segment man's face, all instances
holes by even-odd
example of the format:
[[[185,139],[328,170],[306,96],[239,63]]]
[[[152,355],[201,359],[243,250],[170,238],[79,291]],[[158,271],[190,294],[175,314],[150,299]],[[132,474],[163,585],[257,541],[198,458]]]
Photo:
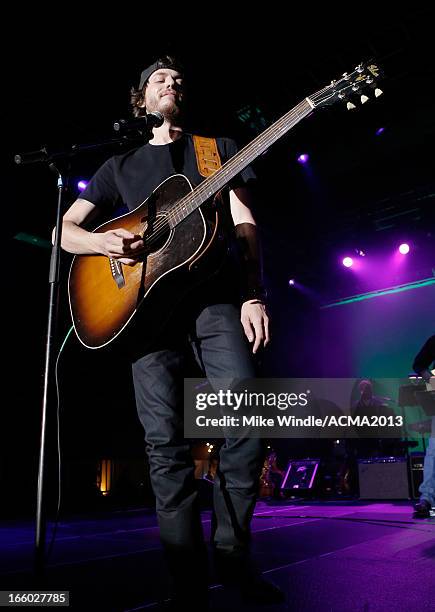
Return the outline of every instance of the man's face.
[[[175,70],[167,68],[163,68],[154,72],[150,77],[145,87],[145,93],[144,106],[148,112],[159,111],[165,117],[174,117],[179,114],[181,105],[183,100],[183,79],[179,72]]]

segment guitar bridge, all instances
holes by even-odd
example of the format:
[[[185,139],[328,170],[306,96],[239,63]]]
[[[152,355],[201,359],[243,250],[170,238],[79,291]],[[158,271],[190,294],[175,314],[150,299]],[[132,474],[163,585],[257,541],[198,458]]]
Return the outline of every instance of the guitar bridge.
[[[125,280],[122,269],[122,265],[119,261],[109,258],[109,260],[112,276],[116,283],[119,289],[123,288],[125,285]]]

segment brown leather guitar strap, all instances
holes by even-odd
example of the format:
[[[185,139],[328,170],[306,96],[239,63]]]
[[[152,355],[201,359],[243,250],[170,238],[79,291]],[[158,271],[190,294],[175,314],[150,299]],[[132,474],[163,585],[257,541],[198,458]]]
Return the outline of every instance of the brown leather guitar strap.
[[[208,177],[215,173],[222,165],[217,145],[216,139],[212,138],[204,137],[193,135],[194,145],[198,169],[201,176]]]

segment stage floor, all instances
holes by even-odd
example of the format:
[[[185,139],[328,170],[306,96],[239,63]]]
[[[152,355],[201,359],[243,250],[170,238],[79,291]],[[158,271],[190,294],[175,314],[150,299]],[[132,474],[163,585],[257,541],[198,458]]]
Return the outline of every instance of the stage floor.
[[[277,606],[247,606],[231,591],[216,583],[211,586],[211,610],[231,611],[266,610],[270,612],[293,610],[300,612],[351,611],[390,612],[434,610],[435,596],[435,519],[414,519],[411,502],[376,503],[344,501],[318,502],[279,502],[275,505],[261,500],[257,504],[252,525],[254,556],[264,575],[282,588],[287,596],[287,603]],[[45,589],[70,591],[70,609],[110,612],[159,611],[164,609],[162,602],[168,597],[167,582],[155,513],[145,508],[127,511],[69,517],[60,521],[55,544],[49,559]],[[34,526],[32,521],[2,521],[0,525],[0,590],[37,590],[31,575],[34,539]],[[207,538],[210,530],[210,511],[203,513],[203,526]],[[53,527],[50,522],[48,531],[50,536]]]

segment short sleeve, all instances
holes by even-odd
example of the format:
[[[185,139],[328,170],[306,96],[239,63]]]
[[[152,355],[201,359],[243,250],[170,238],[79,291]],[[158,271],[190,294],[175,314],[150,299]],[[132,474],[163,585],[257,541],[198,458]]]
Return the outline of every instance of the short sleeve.
[[[229,183],[229,188],[232,189],[239,187],[252,186],[256,180],[256,176],[250,165],[248,166],[232,179]],[[236,155],[239,149],[235,141],[229,138],[222,138],[222,151],[220,151],[223,157],[222,162],[225,163],[229,159]]]
[[[116,183],[113,164],[114,158],[110,158],[96,172],[80,195],[80,197],[90,202],[96,206],[103,209],[110,210],[117,206],[121,203],[121,197]]]

